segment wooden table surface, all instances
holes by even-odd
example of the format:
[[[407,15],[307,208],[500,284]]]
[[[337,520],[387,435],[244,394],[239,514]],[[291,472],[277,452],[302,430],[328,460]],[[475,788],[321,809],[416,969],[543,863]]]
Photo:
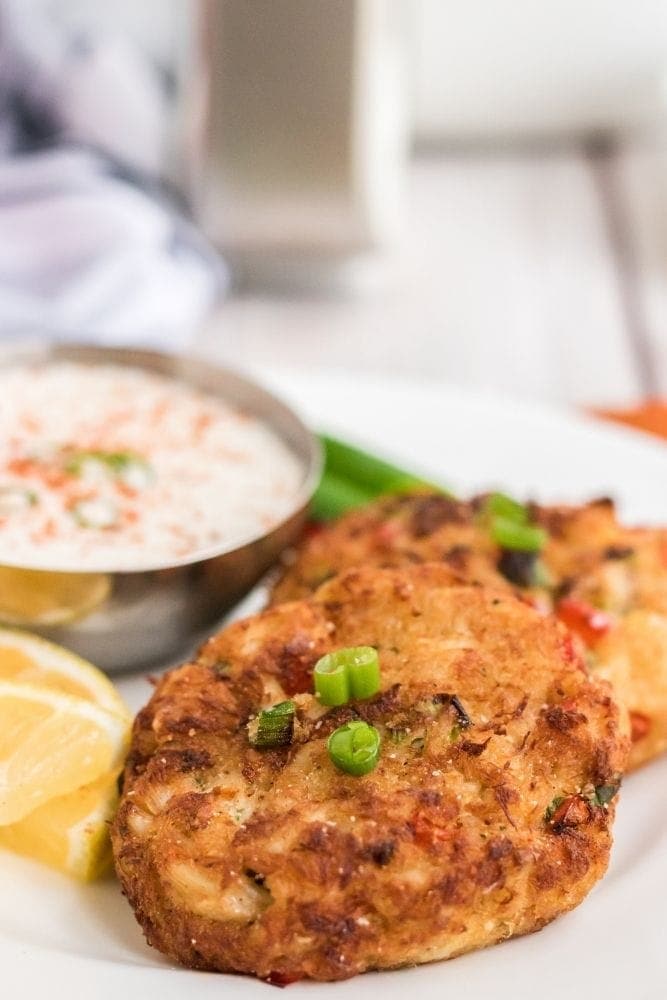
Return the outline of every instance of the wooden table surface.
[[[616,147],[592,144],[532,152],[422,154],[410,165],[406,223],[399,243],[377,263],[375,276],[339,294],[289,293],[258,289],[233,292],[198,339],[198,352],[237,367],[359,370],[407,375],[559,402],[598,405],[626,405],[667,390],[667,157],[659,149],[634,143]]]

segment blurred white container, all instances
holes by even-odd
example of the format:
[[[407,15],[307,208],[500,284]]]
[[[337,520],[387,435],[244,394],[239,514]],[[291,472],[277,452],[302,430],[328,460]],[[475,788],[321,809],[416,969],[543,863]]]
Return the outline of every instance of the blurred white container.
[[[207,234],[233,258],[261,270],[289,271],[295,263],[312,271],[377,246],[390,239],[400,226],[401,190],[407,147],[406,27],[402,0],[280,0],[224,0],[202,0],[200,71],[186,103],[191,121],[189,185],[198,219]]]
[[[580,134],[584,132],[626,129],[653,123],[664,115],[662,83],[667,65],[667,0],[491,0],[414,0],[414,125],[418,139],[431,141]]]

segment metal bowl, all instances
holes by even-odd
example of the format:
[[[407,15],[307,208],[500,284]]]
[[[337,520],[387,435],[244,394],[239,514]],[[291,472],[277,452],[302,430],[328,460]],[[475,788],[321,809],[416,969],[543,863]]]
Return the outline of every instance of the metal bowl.
[[[260,579],[282,550],[296,539],[305,519],[307,507],[320,477],[322,457],[317,439],[291,409],[259,385],[231,371],[195,359],[154,352],[84,346],[27,343],[0,350],[0,369],[9,365],[71,361],[87,364],[112,364],[147,370],[174,378],[220,398],[263,420],[283,440],[301,464],[302,476],[290,513],[267,533],[244,539],[241,545],[204,551],[184,561],[135,571],[108,573],[110,587],[108,597],[90,613],[60,626],[39,627],[29,622],[21,623],[76,652],[110,672],[128,671],[170,659],[188,649],[219,621],[222,615]],[[87,576],[74,568],[65,575]]]

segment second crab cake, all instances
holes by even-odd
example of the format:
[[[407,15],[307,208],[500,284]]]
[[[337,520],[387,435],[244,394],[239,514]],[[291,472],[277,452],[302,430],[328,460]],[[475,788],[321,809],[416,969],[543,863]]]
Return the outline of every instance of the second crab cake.
[[[123,888],[150,943],[173,959],[193,968],[249,973],[281,984],[304,978],[336,981],[369,970],[447,958],[537,929],[581,902],[607,868],[617,787],[626,749],[607,683],[589,678],[564,628],[508,593],[456,583],[445,566],[424,565],[402,570],[360,569],[336,577],[308,600],[284,604],[232,625],[208,642],[195,660],[165,676],[136,722],[120,808],[112,832],[116,866]],[[313,693],[313,669],[325,654],[339,653],[317,669],[364,661],[350,647],[377,649],[381,676],[350,673],[351,690],[333,689],[347,671],[324,675],[341,704],[327,708]]]
[[[493,537],[483,513],[486,496],[462,503],[433,493],[382,498],[321,528],[303,542],[274,589],[273,603],[305,596],[336,573],[358,565],[403,566],[426,561],[441,561],[464,579],[514,589],[546,611],[553,611],[577,636],[591,668],[612,682],[617,698],[627,713],[625,723],[633,739],[629,768],[640,766],[667,749],[667,530],[626,528],[618,522],[612,501],[604,499],[579,506],[525,506],[530,522],[547,533],[541,554],[504,549]]]

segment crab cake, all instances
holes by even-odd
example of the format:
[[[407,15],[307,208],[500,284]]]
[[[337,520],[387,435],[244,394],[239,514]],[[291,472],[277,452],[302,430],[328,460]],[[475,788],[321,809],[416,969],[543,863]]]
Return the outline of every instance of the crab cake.
[[[550,533],[543,557],[553,582],[551,595],[555,613],[579,638],[585,646],[588,664],[594,671],[612,682],[618,701],[628,710],[632,744],[628,767],[632,769],[652,759],[667,749],[667,532],[663,529],[631,529],[618,524],[612,501],[603,499],[581,507],[535,508],[536,520]]]
[[[498,551],[488,533],[480,529],[475,517],[477,503],[460,501],[439,494],[417,493],[382,497],[323,526],[316,526],[296,551],[288,555],[289,560],[272,593],[272,604],[310,596],[320,585],[341,571],[367,564],[382,567],[397,567],[426,562],[444,562],[456,573],[468,579],[503,587],[507,582],[496,567]]]
[[[359,569],[336,577],[309,600],[280,605],[232,625],[208,642],[194,661],[166,675],[136,721],[121,805],[111,832],[116,865],[123,888],[150,943],[173,959],[193,968],[248,973],[281,984],[304,978],[336,981],[364,971],[442,959],[536,930],[580,902],[607,868],[616,793],[626,751],[608,684],[589,677],[564,627],[507,593],[456,583],[445,566],[424,565],[402,570]],[[312,669],[321,655],[360,644],[377,648],[381,669],[381,688],[374,696],[326,709],[312,693]],[[356,776],[338,768],[327,745],[333,733],[358,729],[381,739],[376,767]],[[257,715],[291,699],[294,709],[286,745],[256,749]]]
[[[554,611],[584,644],[589,665],[613,683],[618,699],[630,717],[625,722],[634,739],[628,767],[635,768],[667,749],[667,531],[658,529],[628,529],[619,524],[611,500],[601,499],[582,506],[528,507],[532,520],[548,531],[548,540],[539,560],[542,587],[534,584],[535,554],[503,551],[493,541],[478,514],[485,497],[462,503],[436,494],[385,497],[314,532],[297,551],[274,590],[273,602],[305,596],[333,574],[357,565],[400,566],[426,561],[442,561],[464,578],[499,587],[512,587],[545,610]]]

